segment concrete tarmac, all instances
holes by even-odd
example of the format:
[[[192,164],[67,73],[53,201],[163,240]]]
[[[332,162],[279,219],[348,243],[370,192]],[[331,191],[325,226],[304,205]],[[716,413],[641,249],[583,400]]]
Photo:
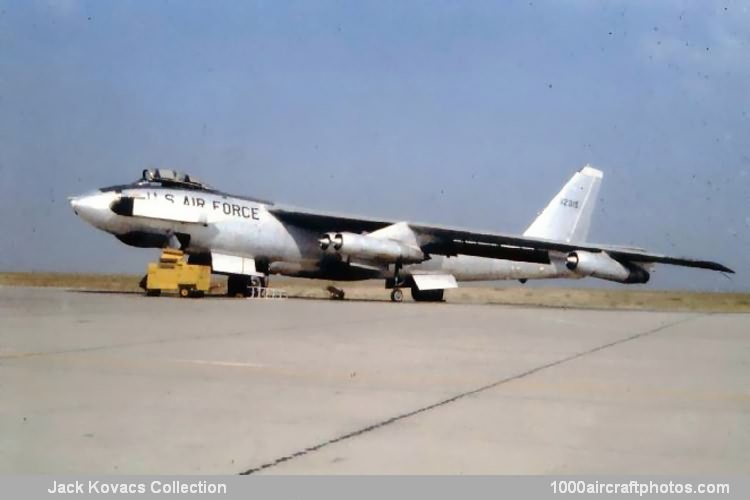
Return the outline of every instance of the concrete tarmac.
[[[0,473],[130,473],[415,474],[750,473],[750,315],[596,311],[488,306],[343,301],[148,298],[134,294],[0,287]]]

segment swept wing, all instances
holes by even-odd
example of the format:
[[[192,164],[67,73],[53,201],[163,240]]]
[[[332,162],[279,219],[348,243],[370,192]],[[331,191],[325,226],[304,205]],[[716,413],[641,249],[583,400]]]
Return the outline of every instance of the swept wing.
[[[409,227],[414,233],[424,253],[449,256],[456,255],[467,255],[518,261],[546,263],[550,261],[548,252],[553,251],[568,253],[572,251],[605,252],[613,258],[622,262],[647,263],[658,263],[705,269],[729,273],[734,273],[731,269],[717,262],[690,258],[669,256],[626,247],[580,243],[570,243],[490,232],[465,230],[457,228],[410,223]],[[276,206],[268,210],[283,222],[307,229],[323,232],[330,231],[371,232],[398,223],[394,221],[357,217],[296,209],[291,207]]]

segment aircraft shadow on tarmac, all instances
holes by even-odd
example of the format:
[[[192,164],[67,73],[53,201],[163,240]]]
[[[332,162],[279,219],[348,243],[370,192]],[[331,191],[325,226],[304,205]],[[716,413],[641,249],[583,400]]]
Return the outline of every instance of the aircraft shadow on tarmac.
[[[347,298],[344,300],[336,300],[334,301],[329,298],[319,297],[292,296],[285,299],[242,298],[237,298],[219,294],[213,295],[206,295],[199,300],[254,300],[258,301],[295,300],[338,302],[371,303],[391,302],[386,298],[381,299],[373,298]],[[141,296],[146,297],[145,293],[140,291],[107,290],[105,289],[67,289],[67,291],[72,293],[91,294],[135,296]],[[159,297],[149,297],[147,298],[157,300],[162,298],[181,299],[177,292],[173,294],[165,294]]]

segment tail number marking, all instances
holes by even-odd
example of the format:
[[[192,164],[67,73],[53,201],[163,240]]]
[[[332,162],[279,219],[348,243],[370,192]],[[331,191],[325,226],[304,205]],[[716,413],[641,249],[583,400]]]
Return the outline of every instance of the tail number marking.
[[[579,208],[579,202],[580,201],[563,198],[560,203],[564,206],[577,209]]]

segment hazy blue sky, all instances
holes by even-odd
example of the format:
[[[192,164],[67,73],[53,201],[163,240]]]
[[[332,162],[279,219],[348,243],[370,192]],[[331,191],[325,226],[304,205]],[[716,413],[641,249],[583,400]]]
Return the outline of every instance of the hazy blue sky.
[[[378,2],[80,1],[0,1],[0,270],[118,271],[139,273],[155,252],[130,248],[79,220],[67,206],[66,196],[137,178],[144,167],[171,166],[191,172],[226,190],[314,208],[520,233],[575,170],[589,162],[606,171],[591,236],[593,241],[644,246],[654,251],[715,259],[739,271],[731,280],[717,273],[660,267],[648,287],[750,290],[750,2],[611,1]]]

